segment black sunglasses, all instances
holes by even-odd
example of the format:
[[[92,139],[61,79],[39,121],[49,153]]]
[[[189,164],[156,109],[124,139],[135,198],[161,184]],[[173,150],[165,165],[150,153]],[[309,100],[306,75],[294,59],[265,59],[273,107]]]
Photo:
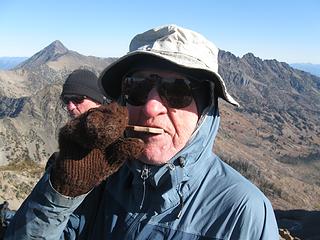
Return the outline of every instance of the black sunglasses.
[[[88,98],[86,96],[72,95],[66,95],[61,97],[61,101],[66,105],[70,102],[72,102],[74,104],[81,104],[84,100],[84,99]]]
[[[193,99],[193,90],[199,86],[201,86],[199,82],[192,78],[192,82],[190,77],[186,78],[163,78],[156,74],[153,74],[148,77],[144,78],[134,77],[125,77],[122,82],[122,95],[127,103],[134,106],[140,106],[144,105],[147,101],[148,95],[152,88],[156,87],[160,97],[167,102],[169,108],[178,108],[176,109],[184,108],[190,105]]]

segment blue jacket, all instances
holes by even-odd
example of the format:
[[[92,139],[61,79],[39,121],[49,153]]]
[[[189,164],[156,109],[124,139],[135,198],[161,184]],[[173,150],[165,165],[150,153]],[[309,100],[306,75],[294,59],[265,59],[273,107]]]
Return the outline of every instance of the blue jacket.
[[[50,170],[45,174],[19,209],[8,228],[5,239],[118,239],[134,240],[150,239],[154,240],[167,239],[211,239],[274,240],[279,239],[277,224],[272,207],[268,199],[250,182],[216,156],[212,151],[214,140],[217,133],[220,119],[217,108],[212,110],[200,120],[200,124],[187,145],[166,164],[160,167],[143,165],[139,162],[129,162],[125,165],[115,174],[89,193],[75,198],[65,197],[55,191],[50,184],[49,178]]]

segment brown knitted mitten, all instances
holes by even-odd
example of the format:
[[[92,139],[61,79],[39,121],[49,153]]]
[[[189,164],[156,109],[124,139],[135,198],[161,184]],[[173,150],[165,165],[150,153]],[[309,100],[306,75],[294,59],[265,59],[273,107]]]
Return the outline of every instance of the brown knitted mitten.
[[[59,136],[59,145],[60,151],[59,156],[53,166],[50,179],[54,188],[63,195],[74,197],[86,193],[101,182],[104,179],[118,170],[126,160],[138,158],[144,148],[144,144],[142,140],[134,138],[123,138],[123,133],[128,123],[128,114],[126,108],[115,103],[92,109],[67,123],[60,131]]]

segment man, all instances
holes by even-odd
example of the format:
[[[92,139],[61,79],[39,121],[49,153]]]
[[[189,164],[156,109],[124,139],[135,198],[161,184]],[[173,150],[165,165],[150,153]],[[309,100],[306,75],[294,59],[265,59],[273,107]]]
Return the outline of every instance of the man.
[[[91,71],[84,69],[77,69],[70,73],[64,82],[62,91],[60,97],[63,107],[68,113],[71,118],[77,117],[86,112],[92,108],[96,108],[102,105],[111,101],[104,95],[104,91],[99,87],[98,81],[98,77]],[[58,156],[58,152],[54,152],[49,158],[46,164],[45,169],[52,165],[55,160]]]
[[[162,129],[162,132],[126,132],[127,136],[143,139],[145,146],[144,151],[138,160],[128,161],[120,170],[94,189],[88,188],[80,193],[63,196],[53,189],[65,189],[66,184],[55,184],[58,174],[54,168],[51,176],[44,176],[20,211],[19,218],[9,228],[8,239],[25,238],[32,236],[49,239],[145,239],[259,239],[268,240],[279,239],[277,226],[272,207],[268,199],[251,183],[213,154],[212,149],[219,124],[218,99],[219,97],[234,105],[239,105],[228,93],[223,80],[218,73],[218,49],[205,38],[196,32],[173,25],[169,25],[150,30],[134,37],[130,45],[130,52],[106,68],[99,78],[107,95],[127,106],[130,124],[151,128]]]
[[[63,85],[63,89],[61,95],[61,99],[64,106],[68,112],[71,117],[76,117],[92,108],[98,107],[102,104],[107,103],[107,98],[103,94],[102,90],[98,87],[98,79],[96,75],[92,72],[88,70],[82,69],[77,69],[72,72],[67,78]]]
[[[99,87],[98,79],[96,75],[91,71],[84,69],[77,69],[68,75],[65,82],[60,96],[63,106],[67,111],[71,118],[75,118],[86,112],[90,109],[97,108],[103,104],[109,103],[111,101],[104,95],[104,91]],[[3,227],[6,227],[10,222],[14,215],[15,211],[7,210],[8,202],[4,202],[3,207],[1,211],[1,218],[6,219],[3,221]],[[51,155],[46,164],[45,168],[46,170],[51,167],[58,157],[60,152],[56,152]]]

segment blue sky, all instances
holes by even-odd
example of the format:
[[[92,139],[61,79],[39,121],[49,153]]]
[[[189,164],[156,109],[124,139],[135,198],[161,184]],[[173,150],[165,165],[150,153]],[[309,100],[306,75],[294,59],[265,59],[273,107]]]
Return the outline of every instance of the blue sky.
[[[0,56],[31,56],[45,47],[55,40],[59,40],[69,49],[74,50],[82,54],[103,57],[119,57],[127,52],[130,40],[136,34],[157,26],[172,23],[188,28],[201,33],[210,40],[215,43],[218,48],[228,51],[240,57],[249,52],[262,59],[273,59],[290,63],[309,63],[320,64],[320,0],[314,0],[163,0],[159,1],[145,0],[103,0],[0,0]]]

